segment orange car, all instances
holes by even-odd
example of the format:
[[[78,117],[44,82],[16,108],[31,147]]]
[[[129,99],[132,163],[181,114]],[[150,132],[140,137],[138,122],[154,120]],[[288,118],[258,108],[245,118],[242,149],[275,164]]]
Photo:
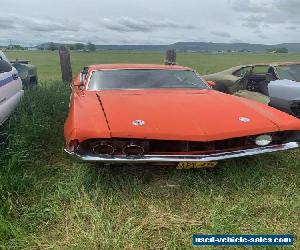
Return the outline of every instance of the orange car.
[[[287,114],[265,105],[254,101],[212,90],[208,83],[204,80],[192,69],[180,66],[125,64],[113,65],[92,65],[84,69],[74,80],[69,113],[65,123],[66,152],[84,161],[112,163],[177,163],[191,165],[207,166],[219,160],[298,148],[300,139],[300,120]]]

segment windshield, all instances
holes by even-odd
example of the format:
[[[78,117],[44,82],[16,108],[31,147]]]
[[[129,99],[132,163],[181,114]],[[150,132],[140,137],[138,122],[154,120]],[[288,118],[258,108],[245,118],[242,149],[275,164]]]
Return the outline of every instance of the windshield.
[[[206,84],[199,78],[195,72],[188,70],[171,70],[141,69],[130,69],[126,70],[111,70],[95,71],[92,75],[88,87],[89,90],[122,89],[146,89],[169,88],[183,88],[204,89],[208,88]]]
[[[300,64],[298,65],[290,65],[278,66],[276,67],[277,71],[278,74],[280,79],[286,79],[294,81],[300,82]]]

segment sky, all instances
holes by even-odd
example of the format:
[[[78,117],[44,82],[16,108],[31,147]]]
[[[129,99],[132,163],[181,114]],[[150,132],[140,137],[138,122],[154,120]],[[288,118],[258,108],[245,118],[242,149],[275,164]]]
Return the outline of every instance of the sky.
[[[47,0],[0,0],[0,44],[4,45],[10,43],[31,46],[50,41],[63,43],[90,42],[97,44],[171,44],[177,42],[222,42],[226,43],[239,42],[273,44],[288,42],[300,42],[300,0],[294,0],[153,0]]]

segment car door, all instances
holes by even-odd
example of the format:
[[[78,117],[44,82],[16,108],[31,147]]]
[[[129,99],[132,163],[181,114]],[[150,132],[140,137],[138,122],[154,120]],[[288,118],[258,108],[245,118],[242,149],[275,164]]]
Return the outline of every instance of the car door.
[[[253,67],[250,65],[243,66],[245,65],[241,66],[238,66],[219,72],[207,75],[201,76],[207,81],[212,81],[216,83],[215,87],[213,88],[219,91],[232,94],[238,91],[243,88],[243,84],[241,83],[243,80],[245,75],[249,73]]]
[[[253,66],[245,66],[237,70],[232,73],[232,76],[234,76],[234,80],[229,88],[232,94],[240,90],[246,89],[245,82],[245,76],[246,78],[248,74],[249,75],[253,68]]]
[[[23,93],[22,87],[22,83],[19,77],[17,70],[13,67],[11,65],[1,50],[0,52],[0,124],[2,124],[10,115],[14,110],[19,102]]]

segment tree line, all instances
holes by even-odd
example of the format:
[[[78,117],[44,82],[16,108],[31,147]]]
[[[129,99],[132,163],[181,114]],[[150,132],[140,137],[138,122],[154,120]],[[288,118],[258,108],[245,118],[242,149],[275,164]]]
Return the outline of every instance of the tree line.
[[[96,49],[96,45],[90,42],[86,43],[88,44],[79,43],[71,44],[67,44],[63,46],[65,46],[69,49],[71,50],[84,51],[95,51]],[[51,51],[58,50],[61,45],[56,43],[50,42],[46,48],[43,48]]]
[[[34,49],[41,50],[48,50],[53,51],[58,50],[61,45],[66,46],[69,50],[80,51],[96,51],[96,45],[90,42],[89,42],[86,44],[82,43],[66,44],[60,44],[52,42],[49,43],[35,47],[31,47]],[[24,47],[20,45],[16,44],[11,44],[3,48],[7,50],[25,50],[29,49],[28,47]]]
[[[273,49],[267,49],[267,52],[270,53],[288,53],[289,52],[287,48],[275,48]]]

